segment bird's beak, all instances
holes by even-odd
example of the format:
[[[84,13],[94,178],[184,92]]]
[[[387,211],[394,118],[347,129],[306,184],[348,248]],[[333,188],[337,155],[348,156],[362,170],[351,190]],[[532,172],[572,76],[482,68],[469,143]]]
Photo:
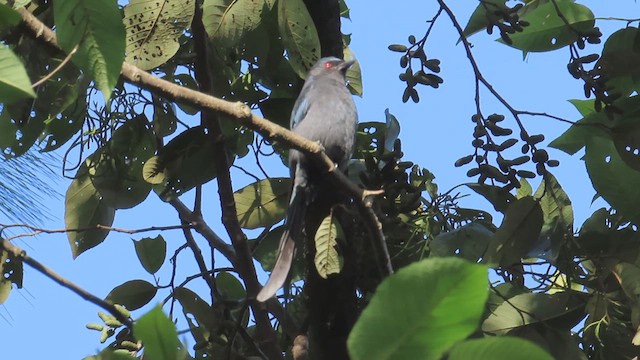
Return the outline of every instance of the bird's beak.
[[[348,60],[350,61],[345,61],[340,65],[340,69],[344,72],[346,72],[355,62],[355,60]]]

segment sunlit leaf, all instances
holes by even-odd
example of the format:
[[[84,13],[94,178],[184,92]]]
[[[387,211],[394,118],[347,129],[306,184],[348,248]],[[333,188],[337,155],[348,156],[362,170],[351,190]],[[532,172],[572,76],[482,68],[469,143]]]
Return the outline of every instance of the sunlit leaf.
[[[481,360],[509,359],[530,360],[553,360],[553,357],[538,346],[531,342],[526,340],[514,337],[508,337],[491,337],[480,339],[467,340],[456,345],[449,354],[448,360],[470,360],[468,359]]]
[[[136,321],[133,328],[133,333],[136,338],[142,341],[144,348],[144,358],[150,360],[178,359],[180,343],[175,325],[162,310],[162,306],[157,306]]]
[[[336,248],[338,244],[338,238],[345,238],[341,227],[337,219],[330,215],[324,218],[317,230],[314,238],[316,250],[314,261],[317,272],[321,277],[326,279],[329,275],[340,273],[341,267],[340,259]]]
[[[472,264],[460,259],[450,258],[438,258],[424,260],[406,267],[384,280],[354,326],[347,343],[351,360],[414,359],[417,353],[422,360],[438,359],[457,342],[471,334],[477,327],[483,312],[488,293],[487,268],[481,265]]]
[[[297,74],[302,78],[306,78],[308,71],[320,57],[320,44],[316,28],[303,0],[278,0],[278,23],[290,64]]]
[[[6,104],[11,103],[24,98],[32,98],[36,96],[31,86],[31,82],[24,67],[16,55],[10,49],[3,45],[0,45],[0,103]]]
[[[234,193],[234,197],[236,204],[238,218],[241,226],[245,228],[252,229],[270,226],[282,220],[285,216],[288,203],[288,196],[290,188],[290,180],[287,178],[269,178],[250,184]]]
[[[91,1],[75,0],[53,2],[57,38],[61,47],[69,54],[78,45],[77,53],[71,58],[79,67],[90,74],[103,94],[105,101],[109,99],[119,77],[125,54],[125,31],[121,19],[121,14],[116,0]]]
[[[150,70],[163,64],[175,55],[180,46],[179,39],[190,25],[195,11],[196,0],[160,0],[151,2],[146,0],[132,0],[124,9],[124,17],[123,21],[126,29],[126,61],[144,70]]]

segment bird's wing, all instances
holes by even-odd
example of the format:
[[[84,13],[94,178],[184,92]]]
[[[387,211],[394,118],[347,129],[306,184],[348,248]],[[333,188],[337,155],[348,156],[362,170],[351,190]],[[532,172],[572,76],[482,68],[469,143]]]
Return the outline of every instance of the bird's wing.
[[[308,92],[308,87],[305,87],[301,92],[293,107],[290,120],[290,129],[294,129],[305,117],[309,109],[309,101],[307,96],[305,96],[305,93]]]
[[[274,296],[277,291],[283,286],[288,276],[292,263],[295,250],[295,240],[301,238],[306,208],[306,192],[302,185],[306,183],[306,173],[297,167],[294,176],[294,183],[291,197],[287,213],[286,228],[280,240],[276,262],[268,280],[257,296],[258,302],[263,302]]]

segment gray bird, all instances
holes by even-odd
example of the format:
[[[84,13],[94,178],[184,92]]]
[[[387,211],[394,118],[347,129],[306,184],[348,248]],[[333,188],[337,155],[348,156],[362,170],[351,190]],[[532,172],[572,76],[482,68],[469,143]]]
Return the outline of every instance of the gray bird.
[[[337,164],[339,169],[344,170],[353,153],[357,118],[356,108],[352,96],[346,86],[346,72],[355,61],[346,61],[333,57],[321,58],[310,70],[307,79],[293,108],[290,121],[292,131],[310,140],[319,142],[323,146],[328,157]],[[268,281],[256,297],[261,303],[272,297],[283,285],[289,273],[295,249],[295,241],[301,241],[306,208],[315,195],[313,185],[319,172],[313,170],[304,153],[291,149],[289,153],[289,168],[293,184],[284,232],[280,241],[276,263]]]

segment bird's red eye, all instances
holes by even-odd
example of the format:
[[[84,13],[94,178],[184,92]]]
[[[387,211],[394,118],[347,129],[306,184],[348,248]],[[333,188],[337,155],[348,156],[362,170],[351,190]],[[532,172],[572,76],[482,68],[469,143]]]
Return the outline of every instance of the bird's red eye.
[[[324,64],[324,67],[327,69],[329,69],[333,67],[333,63],[329,62],[328,62]]]

